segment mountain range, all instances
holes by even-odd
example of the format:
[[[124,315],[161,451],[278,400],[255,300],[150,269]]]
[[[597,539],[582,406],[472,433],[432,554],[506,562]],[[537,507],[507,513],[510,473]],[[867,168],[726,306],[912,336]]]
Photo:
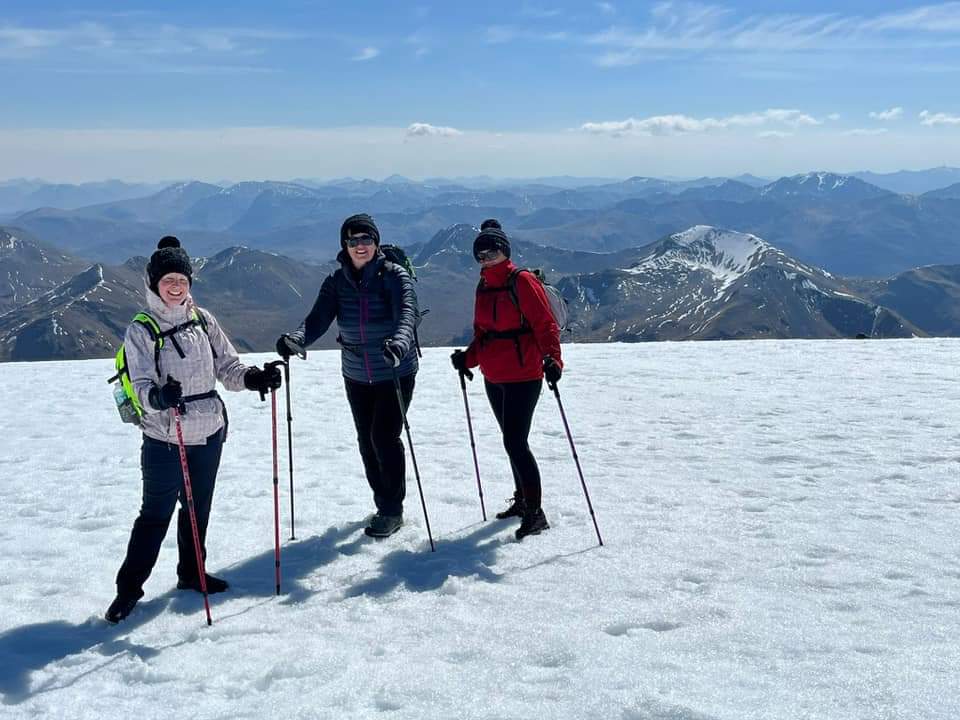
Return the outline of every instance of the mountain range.
[[[564,340],[585,342],[749,338],[907,337],[928,334],[960,334],[960,266],[919,268],[882,281],[846,279],[799,260],[755,235],[705,226],[695,226],[646,245],[607,253],[578,251],[515,241],[511,258],[521,267],[541,267],[568,301],[572,321]],[[43,293],[34,278],[52,263],[65,275],[76,269],[75,259],[64,256],[55,264],[33,241],[20,239],[7,230],[8,258],[17,261],[26,290],[13,283],[14,295],[25,300],[0,315],[0,360],[64,359],[112,356],[130,319],[143,305],[145,256],[136,256],[117,266],[93,263]],[[310,309],[322,280],[336,265],[311,263],[246,247],[232,247],[208,257],[194,257],[194,298],[215,313],[240,351],[271,350],[278,334],[295,328]],[[460,223],[446,228],[410,251],[418,275],[417,290],[421,308],[428,310],[419,332],[423,345],[462,345],[471,337],[472,307],[479,272],[471,254],[476,227]],[[334,347],[337,333],[334,326],[316,347]]]
[[[448,181],[416,182],[397,176],[382,182],[349,179],[326,183],[243,182],[225,187],[201,182],[178,183],[153,194],[70,209],[39,208],[18,215],[7,224],[25,230],[67,252],[109,265],[135,254],[148,254],[161,234],[178,234],[193,254],[210,256],[225,247],[242,245],[315,262],[327,261],[336,252],[339,226],[344,217],[361,210],[375,215],[385,241],[409,247],[420,245],[440,228],[458,224],[475,224],[487,216],[498,217],[517,241],[575,251],[608,252],[640,247],[700,223],[759,235],[799,260],[839,275],[881,278],[922,265],[960,262],[956,234],[960,223],[960,183],[917,195],[895,193],[851,175],[817,172],[765,182],[757,178],[705,178],[689,181],[672,181],[643,177],[565,187],[530,182],[472,187]],[[942,181],[952,179],[947,169],[942,169]]]

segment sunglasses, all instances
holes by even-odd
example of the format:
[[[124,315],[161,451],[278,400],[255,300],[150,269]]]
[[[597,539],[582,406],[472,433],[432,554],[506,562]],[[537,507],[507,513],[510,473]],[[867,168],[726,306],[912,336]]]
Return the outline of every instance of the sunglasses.
[[[489,248],[491,249],[478,250],[475,254],[475,258],[478,263],[495,259],[501,252],[499,248]]]
[[[369,246],[375,244],[375,240],[373,236],[368,234],[360,234],[351,236],[346,239],[346,245],[350,248],[354,248],[360,245]]]

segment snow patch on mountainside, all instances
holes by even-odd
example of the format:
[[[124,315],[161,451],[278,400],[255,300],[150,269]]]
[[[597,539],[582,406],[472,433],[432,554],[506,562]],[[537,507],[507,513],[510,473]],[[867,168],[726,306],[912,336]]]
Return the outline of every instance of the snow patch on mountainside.
[[[631,274],[641,274],[665,270],[683,273],[702,272],[712,276],[718,285],[718,293],[722,292],[743,275],[761,264],[764,254],[773,248],[755,235],[719,229],[711,226],[699,225],[669,237],[669,241],[673,246],[662,247],[633,266],[622,271]]]

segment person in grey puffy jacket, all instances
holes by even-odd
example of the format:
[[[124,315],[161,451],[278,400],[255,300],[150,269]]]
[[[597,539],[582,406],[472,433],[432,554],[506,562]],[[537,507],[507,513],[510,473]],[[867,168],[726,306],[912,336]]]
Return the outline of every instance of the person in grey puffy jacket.
[[[230,391],[248,389],[265,393],[280,386],[281,376],[277,366],[251,367],[243,364],[213,314],[194,305],[191,297],[192,271],[190,259],[176,238],[168,236],[161,240],[146,269],[146,314],[153,318],[162,333],[163,343],[158,352],[150,329],[138,321],[132,322],[126,330],[124,344],[128,373],[143,412],[141,419],[143,438],[140,456],[143,487],[141,508],[130,535],[126,556],[116,578],[117,595],[104,616],[113,624],[127,617],[143,594],[143,586],[154,566],[179,498],[181,505],[177,525],[179,559],[177,588],[201,591],[200,577],[186,502],[176,429],[170,408],[179,408],[190,476],[201,551],[206,558],[205,537],[222,446],[226,432],[226,409],[215,389],[217,379]],[[225,580],[206,574],[206,588],[209,593],[223,592],[229,586]]]
[[[410,406],[418,364],[414,333],[418,319],[418,306],[412,279],[404,268],[387,260],[380,250],[380,235],[373,218],[363,213],[346,218],[340,233],[341,251],[336,258],[342,266],[325,279],[313,308],[297,330],[283,335],[277,340],[277,352],[286,359],[293,354],[305,354],[304,349],[322,336],[336,318],[340,334],[342,375],[357,432],[359,449],[367,480],[373,493],[376,510],[365,529],[366,534],[375,537],[388,537],[402,526],[405,491],[405,455],[401,439],[402,415],[393,381],[398,378],[405,407]]]

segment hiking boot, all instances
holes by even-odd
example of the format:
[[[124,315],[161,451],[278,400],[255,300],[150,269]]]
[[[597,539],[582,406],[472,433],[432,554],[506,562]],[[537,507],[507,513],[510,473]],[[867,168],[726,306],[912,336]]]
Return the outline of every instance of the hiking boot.
[[[142,590],[135,594],[118,594],[108,608],[104,616],[105,620],[112,624],[117,624],[126,618],[132,611],[139,600],[144,594]]]
[[[517,494],[515,494],[512,499],[509,500],[510,504],[505,510],[497,513],[495,517],[498,519],[507,519],[513,517],[523,517],[525,506],[523,498]]]
[[[206,573],[206,588],[207,594],[214,594],[226,591],[229,587],[229,583],[225,580]],[[177,583],[177,589],[182,590],[193,590],[199,592],[203,592],[199,578],[186,579],[181,577]]]
[[[524,514],[520,526],[516,531],[515,535],[518,541],[529,535],[535,535],[540,534],[544,529],[549,529],[549,525],[541,508],[533,512]]]
[[[368,525],[365,529],[365,534],[371,537],[380,538],[384,538],[389,536],[396,532],[403,524],[403,519],[402,515],[387,515],[377,512],[371,519]]]

